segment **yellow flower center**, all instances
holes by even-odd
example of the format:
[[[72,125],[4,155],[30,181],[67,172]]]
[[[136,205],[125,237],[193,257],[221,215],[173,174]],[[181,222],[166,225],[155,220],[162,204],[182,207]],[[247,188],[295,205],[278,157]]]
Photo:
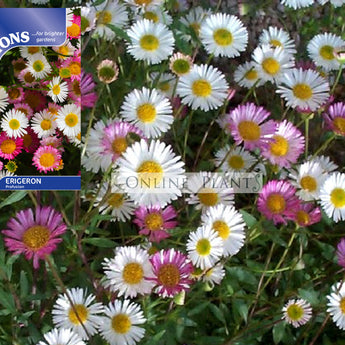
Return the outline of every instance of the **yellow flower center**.
[[[77,37],[79,36],[81,31],[80,32],[80,28],[76,23],[72,23],[72,25],[68,27],[67,26],[67,31],[70,36],[73,37]]]
[[[51,129],[52,125],[51,120],[47,119],[43,119],[45,120],[42,120],[41,124],[41,128],[44,130],[48,130]]]
[[[15,161],[9,161],[5,166],[5,168],[9,171],[14,173],[17,169],[18,167]]]
[[[30,54],[34,54],[39,52],[39,47],[28,47],[28,53]]]
[[[60,68],[59,71],[59,76],[62,78],[70,78],[71,76],[71,72],[69,68],[65,67],[66,68]]]
[[[40,165],[41,165],[46,168],[49,167],[53,166],[55,162],[55,156],[51,153],[44,153],[39,157]]]
[[[158,85],[158,89],[164,92],[168,92],[170,89],[170,85],[168,81],[162,81],[164,82],[160,82]]]
[[[23,77],[24,81],[28,83],[31,83],[35,81],[35,79],[29,70],[28,73],[27,71]]]
[[[238,126],[238,130],[243,140],[254,141],[259,139],[261,134],[261,130],[259,125],[252,121],[241,121]]]
[[[214,32],[213,37],[216,43],[221,46],[226,46],[230,45],[233,41],[233,38],[232,33],[225,29],[219,29]]]
[[[65,122],[67,126],[71,127],[75,127],[79,122],[78,116],[77,115],[73,113],[69,113],[65,118]]]
[[[211,94],[212,90],[212,88],[211,83],[204,79],[200,79],[193,82],[192,86],[192,90],[193,94],[199,97],[207,97]]]
[[[292,91],[295,97],[300,99],[303,100],[307,100],[311,98],[313,94],[311,87],[307,84],[303,83],[299,83],[294,86]]]
[[[35,71],[37,72],[41,72],[44,68],[45,65],[44,64],[41,60],[38,60],[34,62],[32,66]]]
[[[200,190],[198,194],[198,198],[201,203],[206,206],[213,206],[217,204],[219,199],[218,194],[211,188],[204,188]]]
[[[123,205],[124,201],[124,197],[122,193],[111,193],[108,199],[107,203],[114,208],[119,208]]]
[[[246,72],[244,76],[246,79],[251,80],[256,80],[258,78],[258,74],[256,70],[253,67],[252,69]]]
[[[121,137],[114,139],[112,143],[112,149],[115,154],[121,154],[126,150],[128,146],[126,138],[122,137]]]
[[[296,304],[293,304],[289,306],[286,311],[288,316],[291,320],[296,321],[300,320],[303,316],[304,315],[304,311],[302,307]]]
[[[16,99],[20,96],[20,91],[16,88],[11,89],[8,93],[8,94],[10,98],[11,99],[15,100]]]
[[[83,16],[81,16],[81,31],[84,32],[85,32],[85,30],[89,27],[90,23],[89,19]]]
[[[163,219],[162,215],[159,213],[149,213],[145,218],[144,222],[146,226],[150,231],[154,231],[159,230],[161,229],[164,222]]]
[[[196,245],[196,249],[197,253],[201,256],[206,256],[210,254],[211,250],[211,246],[210,242],[207,238],[203,238],[199,240],[198,241]]]
[[[266,58],[262,63],[262,67],[263,69],[267,74],[274,75],[278,73],[280,69],[280,65],[278,61],[276,59],[269,57],[271,58]]]
[[[158,280],[161,285],[168,287],[174,287],[179,283],[180,279],[180,273],[178,268],[175,264],[167,263],[169,264],[165,264],[160,267],[157,276]]]
[[[143,279],[144,274],[142,266],[138,263],[134,262],[132,262],[125,265],[122,276],[125,282],[126,283],[132,285],[139,284]]]
[[[228,159],[228,163],[231,168],[235,170],[239,170],[243,168],[244,166],[244,162],[243,158],[239,155],[233,155]]]
[[[143,18],[150,20],[151,20],[156,23],[159,22],[159,18],[156,13],[155,13],[151,11],[146,11],[143,16]]]
[[[336,188],[334,189],[333,189],[330,195],[330,199],[335,208],[341,208],[345,206],[345,190],[341,188]]]
[[[110,23],[112,19],[112,15],[111,12],[105,10],[97,14],[98,19],[98,23],[102,25],[102,24],[105,25]]]
[[[200,31],[200,24],[197,22],[192,23],[190,24],[190,28],[195,32],[196,36],[198,36]]]
[[[16,147],[16,145],[15,141],[10,139],[7,139],[3,141],[0,146],[1,150],[4,154],[11,154],[15,151]]]
[[[152,0],[134,0],[135,3],[140,6],[146,6],[150,4],[151,4]]]
[[[345,135],[345,118],[341,117],[337,117],[333,120],[333,124],[336,129],[343,135]]]
[[[23,243],[30,249],[35,251],[43,247],[48,243],[50,236],[50,232],[48,228],[44,226],[39,225],[35,225],[27,229],[24,233],[22,239]]]
[[[279,135],[275,135],[274,137],[273,135],[274,142],[270,144],[270,151],[273,155],[278,156],[284,156],[288,153],[289,149],[289,144],[287,140],[283,137]]]
[[[271,45],[275,47],[282,47],[282,45],[280,41],[275,39],[271,39],[270,42]]]
[[[59,85],[54,85],[52,89],[53,94],[55,95],[59,95],[61,91],[61,89]]]
[[[183,75],[189,72],[190,70],[190,66],[189,62],[183,59],[178,59],[174,61],[172,67],[173,72],[179,75]]]
[[[149,35],[144,35],[140,40],[140,47],[145,50],[150,51],[154,51],[158,49],[159,45],[159,41],[157,37],[153,35],[147,34]]]
[[[71,307],[68,312],[68,317],[72,324],[73,323],[74,325],[78,325],[85,322],[87,320],[89,312],[85,306],[81,304],[75,304],[74,307],[74,309]],[[75,312],[74,310],[75,308]],[[78,318],[79,316],[79,320]]]
[[[153,188],[158,185],[161,181],[163,177],[163,170],[162,166],[154,161],[144,161],[139,167],[137,170],[138,176],[140,183],[140,187],[144,187]]]
[[[17,130],[20,126],[20,122],[16,119],[11,119],[8,124],[9,124],[9,127],[13,130]]]
[[[125,314],[118,314],[112,318],[112,320],[111,324],[114,331],[119,334],[126,334],[131,328],[132,323],[131,322],[130,318]]]
[[[333,60],[334,58],[333,47],[329,45],[325,45],[320,48],[319,52],[322,58],[324,58],[326,60]]]
[[[64,55],[68,55],[69,51],[67,46],[63,45],[64,46],[58,47],[58,53]]]
[[[215,221],[213,224],[213,229],[217,232],[218,232],[219,237],[220,237],[224,240],[225,240],[229,237],[230,233],[230,229],[228,225],[223,221]]]
[[[141,121],[145,123],[150,123],[154,121],[156,117],[157,112],[155,106],[149,103],[144,103],[137,108],[137,116],[140,120]]]
[[[302,225],[303,226],[308,224],[310,220],[309,214],[302,210],[299,210],[297,213],[296,217],[298,224]]]
[[[340,307],[342,314],[345,314],[345,297],[343,297],[340,302]]]
[[[269,211],[273,213],[274,214],[278,214],[284,211],[286,207],[286,203],[284,198],[282,195],[273,193],[274,194],[272,194],[268,196],[266,206],[268,207]]]
[[[75,61],[73,62],[69,65],[70,74],[71,73],[73,75],[79,75],[81,72],[81,67],[80,62]]]
[[[303,189],[308,191],[311,192],[315,191],[317,188],[317,183],[315,178],[311,176],[304,176],[300,181],[301,186]]]

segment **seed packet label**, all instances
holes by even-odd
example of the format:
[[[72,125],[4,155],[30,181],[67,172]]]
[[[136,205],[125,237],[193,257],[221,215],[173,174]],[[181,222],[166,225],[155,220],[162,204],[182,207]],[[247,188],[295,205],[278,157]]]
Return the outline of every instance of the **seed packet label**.
[[[80,176],[7,176],[0,179],[0,190],[59,190],[80,190],[81,186],[81,180]]]
[[[0,59],[6,52],[15,47],[20,46],[62,46],[66,40],[66,8],[0,8]]]

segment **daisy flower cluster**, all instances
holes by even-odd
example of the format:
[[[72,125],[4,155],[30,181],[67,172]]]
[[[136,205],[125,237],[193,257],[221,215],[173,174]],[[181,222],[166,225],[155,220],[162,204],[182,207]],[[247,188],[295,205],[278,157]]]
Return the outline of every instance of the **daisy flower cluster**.
[[[82,83],[80,47],[80,15],[77,10],[68,10],[66,19],[67,25],[67,38],[65,43],[58,47],[38,47],[24,46],[10,51],[1,60],[3,81],[0,91],[0,155],[2,174],[36,175],[40,173],[67,174],[77,175],[79,168],[78,164],[81,139],[81,89]]]

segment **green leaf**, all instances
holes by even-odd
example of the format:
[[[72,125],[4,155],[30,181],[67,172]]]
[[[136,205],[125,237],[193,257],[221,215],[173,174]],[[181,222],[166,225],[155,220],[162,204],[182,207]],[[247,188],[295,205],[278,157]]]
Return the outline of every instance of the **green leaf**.
[[[276,345],[277,344],[282,340],[285,334],[285,329],[286,323],[283,321],[278,323],[273,327],[272,332],[273,336],[273,340]]]
[[[244,210],[240,210],[240,212],[242,215],[245,222],[248,227],[249,228],[253,227],[257,222],[257,219],[253,216]]]
[[[107,24],[107,28],[108,26],[116,35],[116,36],[121,38],[129,42],[131,42],[131,40],[130,38],[125,31],[111,24]]]
[[[298,289],[298,296],[302,298],[308,302],[313,306],[315,306],[319,305],[320,301],[319,300],[319,293],[311,289],[305,290],[307,289]]]
[[[0,209],[8,205],[10,205],[19,201],[24,198],[27,194],[27,191],[16,191],[14,192],[13,192],[4,200],[0,203]]]
[[[28,281],[25,271],[21,271],[20,276],[20,295],[21,299],[25,299],[29,292]]]
[[[114,248],[116,245],[117,244],[113,241],[109,239],[105,238],[86,238],[81,242],[103,248]]]
[[[216,305],[212,304],[211,305],[210,303],[209,308],[214,316],[220,321],[225,324],[226,324],[226,321],[223,313]]]
[[[12,313],[14,314],[16,311],[14,300],[12,295],[0,289],[0,303],[4,308],[8,310]]]
[[[245,302],[244,300],[238,299],[234,299],[233,302],[233,307],[237,314],[246,322],[247,322],[248,311],[248,307]]]

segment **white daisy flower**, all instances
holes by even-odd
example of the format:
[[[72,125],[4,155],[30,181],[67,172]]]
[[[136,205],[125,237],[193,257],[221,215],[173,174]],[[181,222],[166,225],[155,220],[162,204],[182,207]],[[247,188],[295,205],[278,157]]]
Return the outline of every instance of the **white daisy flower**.
[[[190,233],[187,243],[188,256],[192,262],[194,266],[195,266],[204,270],[213,267],[221,257],[223,253],[223,242],[216,232],[209,227],[201,226],[195,231]]]
[[[234,196],[232,187],[226,186],[226,181],[224,177],[217,174],[213,174],[209,172],[202,172],[193,174],[188,180],[187,188],[191,193],[187,201],[190,204],[196,204],[195,209],[200,209],[204,212],[209,208],[220,204],[229,205],[233,205],[234,201]]]
[[[285,72],[294,66],[294,62],[291,57],[291,55],[286,53],[281,47],[272,48],[271,45],[263,45],[256,48],[253,53],[252,57],[255,63],[256,70],[258,71],[259,77],[261,79],[264,81],[268,81],[275,82],[278,84],[283,80],[284,71]]]
[[[35,53],[37,54],[30,55],[27,57],[28,61],[28,69],[29,71],[35,79],[41,79],[46,77],[52,70],[52,69],[49,63],[43,54],[39,53]]]
[[[86,345],[84,341],[80,338],[78,334],[74,333],[72,330],[68,329],[54,329],[49,332],[44,334],[44,341],[40,341],[37,345]]]
[[[90,31],[94,29],[96,25],[96,10],[91,4],[87,3],[85,5],[81,7],[81,33],[89,32]]]
[[[172,200],[174,200],[181,196],[181,190],[184,180],[184,163],[180,160],[181,156],[176,156],[173,151],[171,146],[159,141],[152,140],[149,145],[144,139],[135,143],[124,152],[117,162],[118,182],[128,194],[135,203],[145,206],[156,205],[164,206]]]
[[[318,199],[319,193],[322,186],[327,176],[324,172],[319,163],[313,161],[309,161],[311,162],[306,162],[301,165],[297,167],[297,172],[291,170],[290,178],[294,180],[290,182],[299,190],[295,193],[304,201],[309,201]]]
[[[103,307],[101,303],[93,303],[95,299],[95,296],[91,294],[88,295],[86,290],[79,288],[73,288],[66,291],[73,304],[73,306],[65,293],[59,296],[52,310],[53,320],[55,327],[62,329],[70,329],[79,335],[84,340],[97,333],[97,328],[102,318],[97,314],[103,313]]]
[[[153,7],[151,6],[150,8],[146,8],[144,12],[136,15],[136,20],[140,20],[145,19],[153,21],[155,23],[160,23],[164,24],[168,26],[172,23],[172,18],[166,10],[165,12],[162,8],[158,7]]]
[[[152,266],[149,260],[149,255],[147,251],[137,246],[129,246],[125,247],[122,247],[116,250],[115,258],[109,259],[105,258],[103,264],[105,275],[105,281],[104,286],[114,292],[118,292],[118,296],[124,295],[125,298],[134,298],[139,294],[143,295],[146,294],[150,294],[155,284],[154,282],[147,279],[148,278],[153,278]]]
[[[73,136],[68,136],[68,140],[74,145],[77,147],[81,147],[81,133],[80,131],[77,135]]]
[[[48,94],[56,104],[58,102],[60,103],[64,102],[68,95],[68,87],[67,82],[62,81],[60,77],[53,77],[52,81],[48,84],[48,88],[49,88]]]
[[[296,328],[301,326],[302,325],[303,325],[309,321],[312,315],[312,309],[310,303],[309,303],[303,299],[295,299],[297,300],[291,299],[293,300],[289,300],[282,310],[283,314],[282,319],[284,319],[287,323],[292,324],[292,326]]]
[[[12,109],[7,112],[3,116],[0,122],[1,126],[1,127],[6,133],[9,137],[15,137],[13,138],[21,137],[25,134],[27,133],[26,128],[27,128],[29,123],[28,119],[24,113],[20,111],[13,109]]]
[[[59,60],[63,60],[62,61],[74,55],[74,53],[76,49],[69,40],[66,40],[66,41],[63,45],[59,46],[54,46],[51,48],[59,54],[58,56]]]
[[[158,6],[162,5],[163,1],[164,0],[123,0],[127,3],[132,6],[136,9],[146,9],[147,7],[154,8],[157,6]]]
[[[259,38],[259,41],[261,45],[266,44],[268,44],[274,47],[280,47],[288,54],[292,55],[296,54],[296,50],[294,41],[292,40],[290,36],[287,32],[280,28],[270,26],[267,31],[265,28]]]
[[[320,195],[319,197],[321,205],[326,214],[336,222],[340,220],[345,220],[345,174],[336,172],[330,175],[325,181],[321,188]]]
[[[136,325],[145,324],[146,320],[139,304],[130,302],[130,300],[117,300],[113,303],[109,303],[105,308],[104,312],[107,316],[102,318],[102,322],[99,327],[102,337],[111,345],[134,345],[144,337],[145,329]]]
[[[97,195],[94,201],[94,207],[99,207],[99,212],[102,214],[109,214],[114,217],[110,221],[114,222],[116,221],[120,221],[124,222],[130,219],[134,212],[135,208],[133,202],[129,200],[127,195],[123,193],[120,189],[112,189],[109,182],[104,182],[100,187],[98,186],[96,187]]]
[[[28,57],[38,53],[42,53],[42,47],[34,46],[21,46],[20,48],[19,46],[20,53],[23,58],[27,59]]]
[[[317,156],[316,157],[308,156],[308,160],[309,160],[313,159],[316,163],[320,164],[320,165],[324,172],[329,173],[334,171],[338,169],[338,165],[336,165],[333,161],[332,162],[328,156],[323,156]]]
[[[173,74],[169,73],[165,73],[154,72],[150,73],[150,78],[152,81],[153,86],[160,92],[169,98],[173,96],[175,86],[176,82],[176,78]]]
[[[339,69],[341,65],[339,61],[335,58],[334,53],[334,49],[345,45],[345,41],[340,37],[334,34],[330,33],[322,33],[324,34],[319,34],[312,38],[312,39],[307,46],[308,54],[313,61],[314,61],[316,65],[321,67],[325,69],[326,71],[337,70]]]
[[[226,82],[224,74],[222,73],[215,67],[206,65],[194,65],[190,73],[181,77],[178,82],[177,88],[177,92],[182,99],[182,103],[190,106],[194,110],[199,108],[204,111],[216,109],[223,105],[224,102],[228,95],[228,83]]]
[[[54,135],[57,125],[55,121],[55,115],[51,113],[47,110],[43,110],[43,111],[36,113],[31,119],[31,126],[33,130],[38,136],[40,138],[45,138]]]
[[[282,81],[282,85],[279,85],[276,91],[278,93],[286,100],[287,106],[290,106],[294,108],[298,107],[304,109],[310,109],[311,112],[316,110],[327,101],[330,95],[329,92],[330,90],[328,82],[317,72],[310,69],[306,70],[294,68],[285,73]]]
[[[199,6],[195,7],[192,7],[190,11],[188,12],[186,16],[181,18],[180,21],[182,24],[189,28],[194,32],[197,37],[199,36],[201,26],[205,19],[210,15],[210,11],[206,11],[206,10]],[[182,37],[188,41],[193,39],[190,35],[183,35]]]
[[[0,112],[4,111],[8,105],[9,104],[8,99],[8,95],[4,87],[0,86]]]
[[[149,64],[156,64],[168,58],[172,54],[174,45],[174,38],[172,32],[163,24],[159,23],[155,23],[149,20],[145,19],[137,22],[126,32],[131,39],[132,42],[128,43],[127,51],[137,60],[145,60]]]
[[[345,282],[341,281],[332,286],[332,291],[330,295],[326,296],[328,300],[328,305],[327,303],[328,308],[327,310],[331,315],[333,320],[340,329],[345,330]]]
[[[58,114],[56,118],[57,127],[67,136],[76,136],[81,131],[80,124],[80,118],[81,114],[80,107],[79,107],[75,104],[67,104],[60,109],[58,110]]]
[[[295,9],[295,10],[297,9],[311,6],[314,2],[314,0],[280,0],[281,4],[288,6],[286,7],[291,7]]]
[[[202,281],[210,284],[211,288],[216,284],[219,285],[223,279],[225,275],[225,272],[224,265],[223,265],[219,263],[214,266],[206,270],[205,274],[202,275]]]
[[[127,121],[137,126],[141,130],[142,130],[145,136],[149,138],[155,138],[168,131],[170,128],[174,120],[172,113],[172,107],[169,99],[165,97],[154,89],[152,90],[143,87],[142,90],[134,90],[126,96],[124,102],[121,107],[120,115]]]
[[[242,147],[238,146],[231,148],[227,145],[223,148],[222,148],[215,153],[215,163],[216,167],[220,167],[224,172],[240,172],[249,171],[247,170],[252,167],[257,163],[257,159]]]
[[[244,244],[245,234],[244,230],[245,224],[242,215],[232,206],[219,205],[209,208],[202,216],[202,225],[215,231],[218,235],[223,241],[223,254],[225,257],[230,256],[237,254]]]
[[[221,13],[217,13],[209,16],[202,24],[200,30],[200,39],[206,50],[209,54],[213,54],[215,56],[225,56],[230,58],[239,56],[246,48],[248,40],[248,32],[241,21],[235,16]]]
[[[102,5],[96,7],[96,28],[93,34],[97,34],[102,37],[109,41],[115,38],[115,33],[112,29],[107,26],[108,24],[113,25],[119,28],[121,28],[127,24],[128,20],[128,16],[126,8],[124,4],[119,3],[119,0],[109,2],[105,1]]]
[[[255,63],[253,62],[246,62],[243,64],[238,66],[235,71],[234,74],[234,79],[241,87],[252,88],[254,85],[259,86],[263,84],[264,83],[260,80],[259,82],[259,74]]]

